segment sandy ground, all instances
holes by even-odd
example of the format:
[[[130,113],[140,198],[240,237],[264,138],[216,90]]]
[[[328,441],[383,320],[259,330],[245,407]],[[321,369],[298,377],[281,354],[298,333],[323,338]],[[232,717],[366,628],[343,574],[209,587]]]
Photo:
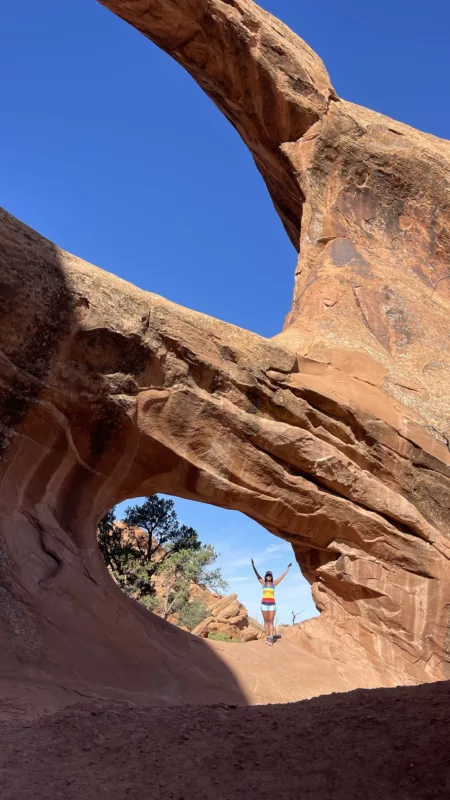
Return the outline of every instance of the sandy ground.
[[[450,797],[450,681],[414,687],[354,691],[320,697],[296,703],[243,708],[223,705],[144,708],[102,702],[75,705],[34,722],[9,722],[0,733],[1,800],[144,800],[203,800],[241,798],[248,800],[314,798],[318,800],[433,800]]]
[[[16,670],[0,675],[0,723],[13,720],[27,722],[58,711],[81,701],[123,702],[135,706],[159,706],[178,705],[182,702],[199,705],[209,705],[220,702],[231,703],[241,706],[293,702],[335,692],[343,692],[362,687],[374,688],[380,685],[381,678],[375,674],[371,685],[371,676],[362,671],[356,661],[354,665],[341,663],[334,659],[319,658],[298,646],[294,631],[285,630],[275,646],[269,649],[262,640],[243,644],[233,644],[188,637],[191,650],[172,657],[166,656],[161,665],[161,653],[155,649],[155,666],[160,668],[162,692],[155,691],[155,670],[148,666],[148,686],[141,680],[138,691],[133,690],[132,678],[126,669],[121,675],[121,686],[108,686],[110,675],[105,673],[103,685],[79,681],[59,670],[53,674],[28,670]],[[164,645],[167,630],[160,632],[155,644]],[[198,685],[193,687],[192,670],[197,665]],[[192,669],[186,675],[183,669],[187,661]],[[179,630],[169,625],[169,635],[173,630],[178,634]]]

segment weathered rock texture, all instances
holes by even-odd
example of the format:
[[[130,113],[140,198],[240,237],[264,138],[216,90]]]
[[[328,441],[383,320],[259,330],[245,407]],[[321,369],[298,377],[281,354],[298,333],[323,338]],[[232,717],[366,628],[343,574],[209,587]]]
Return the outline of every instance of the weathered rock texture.
[[[1,473],[2,669],[26,669],[101,685],[106,673],[108,686],[150,692],[160,703],[216,696],[230,683],[208,645],[181,632],[174,632],[121,597],[109,581],[95,545],[95,525],[108,508],[123,499],[159,491],[238,509],[292,544],[322,616],[300,627],[301,644],[342,666],[358,664],[358,681],[366,685],[439,679],[449,675],[450,543],[450,293],[449,144],[337,98],[321,60],[294,33],[248,0],[107,0],[103,4],[138,28],[187,68],[237,129],[251,151],[299,257],[293,305],[283,332],[273,341],[179,307],[66,254],[4,213],[1,218],[1,419],[3,428]]]
[[[192,633],[205,639],[211,634],[221,634],[239,642],[247,642],[257,640],[264,636],[264,630],[258,622],[249,616],[248,611],[238,599],[236,594],[230,594],[214,601],[209,598],[206,590],[201,594],[195,591],[195,597],[200,599],[209,609],[209,615],[193,629]]]

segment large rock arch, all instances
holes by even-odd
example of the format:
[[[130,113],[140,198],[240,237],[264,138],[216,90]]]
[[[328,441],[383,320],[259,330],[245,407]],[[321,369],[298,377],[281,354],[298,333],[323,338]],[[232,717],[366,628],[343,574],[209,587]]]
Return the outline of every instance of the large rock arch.
[[[62,251],[3,212],[0,219],[2,316],[0,320],[1,362],[1,628],[3,671],[25,669],[30,674],[61,675],[100,687],[106,672],[109,686],[120,693],[121,675],[162,702],[178,702],[202,691],[209,700],[230,685],[217,664],[200,668],[196,647],[209,648],[176,630],[148,642],[149,632],[164,628],[155,618],[124,600],[108,579],[95,545],[95,525],[105,511],[120,500],[158,490],[241,510],[292,544],[322,616],[304,625],[300,637],[304,647],[349,664],[357,659],[363,684],[435,680],[448,676],[449,544],[450,523],[449,376],[450,320],[448,180],[450,145],[337,98],[320,59],[287,28],[248,0],[156,0],[149,2],[109,0],[103,4],[132,23],[185,66],[236,127],[251,150],[299,257],[293,305],[283,332],[272,341],[183,308],[134,287]],[[172,667],[181,652],[185,677]]]

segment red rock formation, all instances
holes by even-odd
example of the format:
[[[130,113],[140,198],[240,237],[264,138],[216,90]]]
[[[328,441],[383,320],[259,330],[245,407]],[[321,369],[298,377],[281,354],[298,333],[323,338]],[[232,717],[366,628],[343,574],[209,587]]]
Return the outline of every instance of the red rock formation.
[[[232,594],[212,600],[206,596],[207,589],[202,596],[202,600],[209,609],[209,615],[193,629],[192,633],[205,639],[212,633],[222,634],[238,642],[247,642],[257,640],[264,637],[264,630],[260,624],[249,616],[247,610],[237,598],[237,594]]]
[[[104,4],[134,25],[185,66],[233,124],[252,152],[299,257],[293,305],[284,330],[273,342],[183,308],[134,287],[65,253],[4,213],[1,219],[1,293],[6,311],[0,321],[2,454],[1,539],[3,660],[13,670],[26,663],[29,670],[100,684],[107,668],[109,687],[123,688],[125,675],[136,691],[151,691],[162,702],[229,690],[224,677],[205,670],[208,647],[178,632],[176,642],[151,618],[121,598],[108,580],[95,545],[95,525],[108,508],[123,499],[158,491],[241,510],[292,544],[322,616],[300,627],[301,645],[346,667],[357,685],[432,680],[450,675],[448,642],[450,497],[449,402],[450,295],[449,144],[336,98],[321,60],[293,32],[248,0],[105,0]]]

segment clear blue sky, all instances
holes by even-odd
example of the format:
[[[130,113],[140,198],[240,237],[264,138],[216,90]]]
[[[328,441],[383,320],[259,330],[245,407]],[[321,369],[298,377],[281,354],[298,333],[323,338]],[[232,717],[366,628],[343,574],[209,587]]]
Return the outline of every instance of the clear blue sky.
[[[152,292],[267,336],[277,333],[289,308],[296,255],[286,237],[251,158],[236,133],[182,69],[148,41],[93,0],[26,0],[3,4],[0,32],[0,73],[2,77],[2,119],[0,145],[2,160],[1,205],[66,249]],[[442,0],[380,0],[376,5],[352,0],[265,0],[264,7],[287,23],[321,55],[339,95],[444,138],[450,138],[450,112],[448,100],[450,5]],[[212,541],[222,551],[227,578],[245,578],[249,571],[237,563],[252,552],[275,570],[289,560],[289,552],[266,550],[280,542],[240,515],[179,501],[179,517],[197,527],[205,541]],[[304,616],[311,615],[312,605],[295,574],[284,585],[282,616],[305,606]],[[233,581],[244,602],[256,602],[258,590],[250,581]]]

